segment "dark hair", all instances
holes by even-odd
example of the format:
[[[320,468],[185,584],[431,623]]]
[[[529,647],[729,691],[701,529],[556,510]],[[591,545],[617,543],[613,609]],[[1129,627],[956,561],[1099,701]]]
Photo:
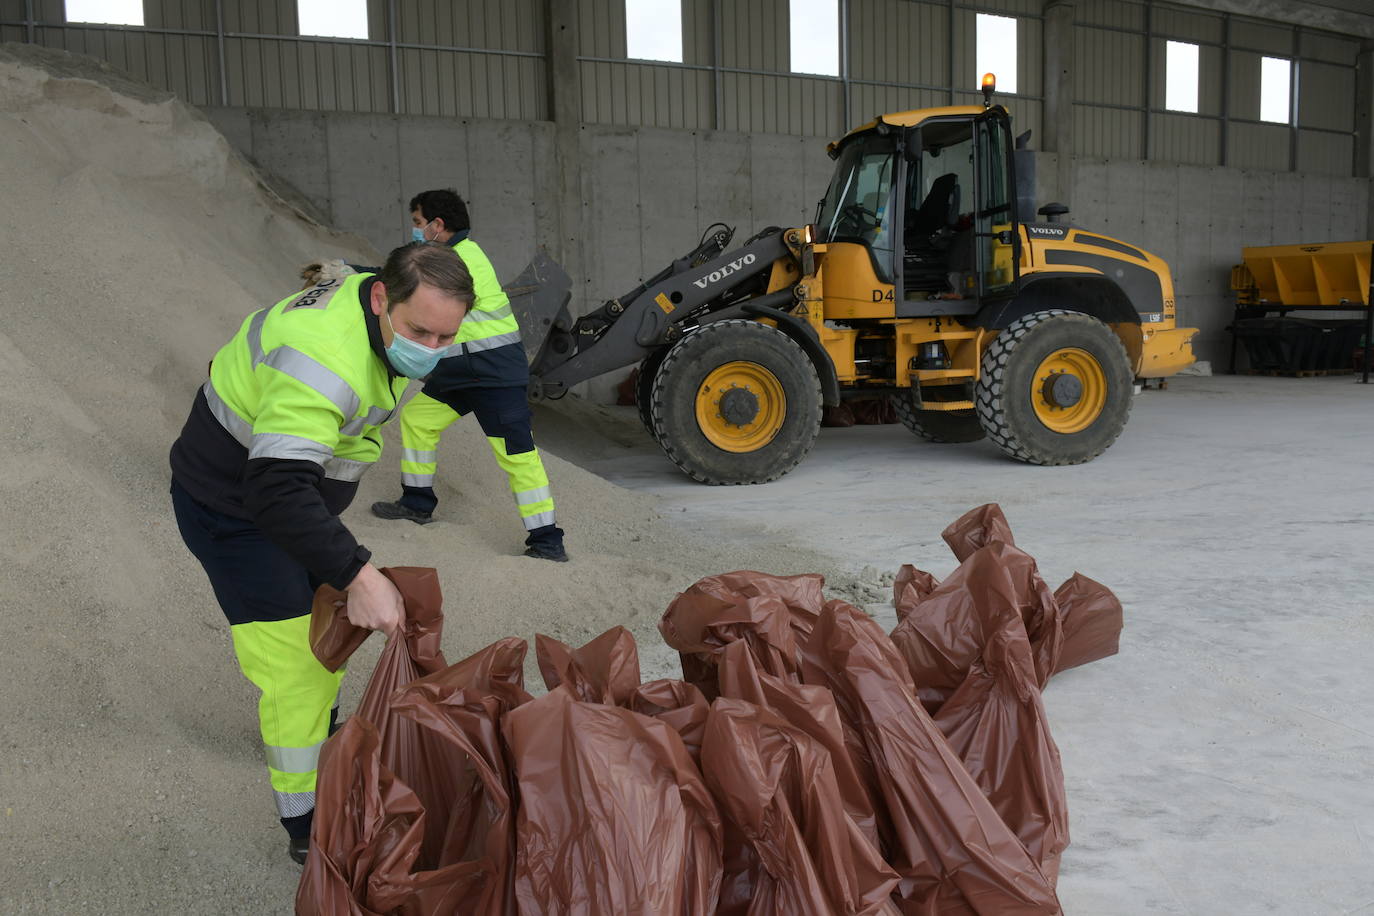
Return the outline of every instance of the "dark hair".
[[[452,188],[423,191],[411,199],[408,209],[412,212],[418,210],[427,222],[436,219],[443,219],[447,231],[462,231],[471,229],[469,215],[465,202]]]
[[[388,313],[396,304],[408,301],[421,283],[425,283],[463,302],[470,308],[475,296],[472,278],[461,257],[449,246],[432,242],[412,242],[392,250],[378,276],[385,288],[388,299]]]

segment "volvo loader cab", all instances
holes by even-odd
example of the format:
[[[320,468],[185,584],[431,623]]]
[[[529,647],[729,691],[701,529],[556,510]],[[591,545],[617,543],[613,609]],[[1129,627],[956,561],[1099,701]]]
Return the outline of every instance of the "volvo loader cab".
[[[645,426],[679,468],[707,483],[761,483],[786,473],[807,454],[819,430],[821,407],[852,398],[889,397],[906,428],[928,441],[965,442],[989,436],[1007,455],[1035,465],[1075,464],[1090,460],[1111,445],[1126,424],[1136,379],[1167,376],[1190,364],[1193,329],[1175,327],[1175,297],[1166,263],[1133,245],[1054,220],[1066,209],[1052,204],[1039,209],[1048,221],[1028,221],[1033,181],[1023,168],[1020,194],[1010,119],[1003,107],[991,105],[991,78],[987,78],[984,106],[956,106],[887,114],[851,131],[828,148],[836,167],[812,226],[765,229],[731,251],[732,230],[713,227],[698,246],[635,289],[574,321],[549,279],[562,272],[547,263],[514,284],[537,294],[511,297],[533,355],[532,396],[557,397],[578,381],[639,362],[636,401]]]

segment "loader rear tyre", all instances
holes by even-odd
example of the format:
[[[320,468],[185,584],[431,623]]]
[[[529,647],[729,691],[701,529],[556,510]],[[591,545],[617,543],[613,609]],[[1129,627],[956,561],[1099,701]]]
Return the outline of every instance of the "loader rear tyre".
[[[897,417],[909,430],[922,439],[935,443],[964,443],[978,441],[985,437],[985,433],[979,421],[975,410],[943,411],[916,408],[911,392],[907,391],[892,395],[891,399]],[[955,393],[958,400],[968,397],[961,386]],[[928,396],[931,392],[922,392]]]
[[[1071,465],[1089,461],[1109,447],[1119,436],[1129,416],[1133,393],[1132,367],[1122,342],[1106,324],[1086,314],[1063,310],[1048,310],[1028,314],[1001,331],[984,352],[975,397],[977,416],[988,437],[1011,457],[1036,465]]]
[[[657,441],[653,423],[651,410],[653,382],[669,348],[664,346],[650,353],[639,365],[639,375],[636,381],[635,400],[639,418],[649,435]]]
[[[753,320],[735,319],[708,324],[688,334],[668,351],[652,381],[651,414],[656,439],[671,461],[694,480],[714,485],[764,483],[786,474],[810,451],[820,428],[821,392],[815,368],[801,347],[783,332]]]

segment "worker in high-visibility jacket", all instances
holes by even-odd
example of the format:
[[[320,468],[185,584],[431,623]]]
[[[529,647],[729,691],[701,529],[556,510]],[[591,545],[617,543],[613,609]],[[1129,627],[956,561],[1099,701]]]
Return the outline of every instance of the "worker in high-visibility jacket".
[[[181,433],[171,449],[172,501],[182,538],[204,568],[226,618],[241,672],[260,689],[259,718],[272,789],[292,858],[302,863],[308,850],[319,749],[334,723],[341,673],[330,673],[313,656],[308,638],[314,590],[323,582],[348,592],[347,616],[357,625],[394,634],[404,619],[401,596],[338,517],[355,495],[361,474],[381,455],[380,424],[392,417],[408,381],[428,374],[453,341],[474,297],[470,274],[451,247],[415,243],[394,250],[379,273],[322,281],[248,317],[233,338],[217,352]]]
[[[397,501],[373,503],[372,512],[385,519],[407,519],[423,525],[431,521],[438,501],[434,486],[437,469],[437,451],[442,431],[462,416],[474,413],[509,484],[526,534],[525,555],[565,562],[564,531],[557,526],[549,479],[534,443],[527,392],[529,377],[528,363],[517,322],[490,261],[470,235],[470,222],[466,204],[453,189],[423,191],[410,201],[413,239],[450,245],[461,256],[472,274],[476,300],[458,336],[453,354],[442,360],[422,390],[402,408],[402,495]]]

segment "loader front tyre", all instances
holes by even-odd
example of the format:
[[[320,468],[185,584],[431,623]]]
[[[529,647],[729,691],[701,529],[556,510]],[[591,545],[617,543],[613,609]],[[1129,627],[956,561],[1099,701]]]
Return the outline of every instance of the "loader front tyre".
[[[635,401],[639,418],[646,431],[657,441],[657,437],[654,428],[651,411],[653,382],[669,348],[663,347],[651,352],[639,365],[639,375],[636,381],[635,392]]]
[[[1106,324],[1086,314],[1062,310],[1048,310],[1028,314],[1001,331],[985,350],[975,394],[977,417],[986,435],[1011,457],[1036,465],[1067,465],[1083,463],[1097,457],[1117,439],[1127,422],[1133,398],[1133,370],[1122,342]]]
[[[967,443],[981,440],[986,437],[975,410],[943,411],[917,408],[909,391],[902,391],[890,397],[897,417],[911,432],[921,438],[934,443]],[[957,393],[961,399],[968,396],[960,389]]]
[[[783,332],[752,320],[736,319],[707,324],[684,337],[666,354],[652,382],[651,413],[655,437],[673,463],[695,480],[710,484],[750,484],[771,481],[790,471],[809,452],[819,431],[821,414],[821,391],[815,368],[801,347]]]

